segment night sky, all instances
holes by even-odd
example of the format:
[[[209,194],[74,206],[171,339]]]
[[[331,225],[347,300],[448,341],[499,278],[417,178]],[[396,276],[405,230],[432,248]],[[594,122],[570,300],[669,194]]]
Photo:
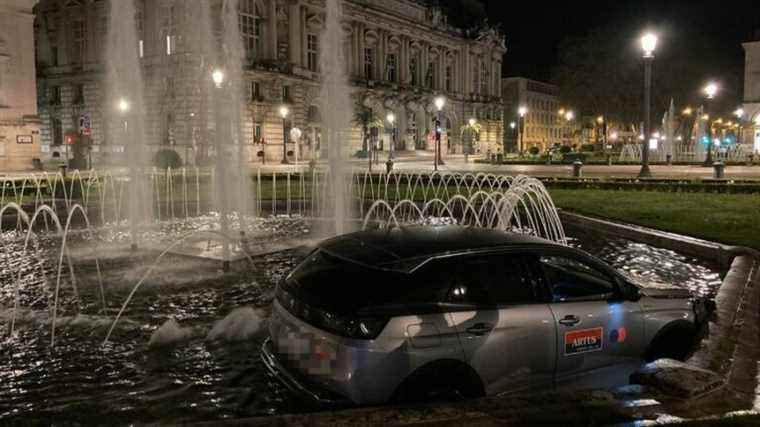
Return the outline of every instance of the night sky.
[[[713,46],[704,56],[716,79],[724,81],[727,86],[739,86],[743,78],[744,53],[740,43],[751,39],[754,30],[760,29],[760,0],[658,0],[581,0],[557,2],[548,6],[546,1],[527,1],[483,0],[490,20],[501,24],[507,39],[508,52],[505,58],[504,76],[523,76],[544,80],[551,80],[553,67],[557,64],[557,47],[564,38],[582,36],[592,29],[610,24],[631,35],[631,44],[620,49],[630,49],[632,55],[639,55],[636,44],[638,37],[644,28],[651,28],[660,32],[662,49],[668,49],[670,54],[676,54],[683,49],[699,49],[703,46],[705,38],[709,38]],[[732,87],[730,92],[738,93],[739,87]]]

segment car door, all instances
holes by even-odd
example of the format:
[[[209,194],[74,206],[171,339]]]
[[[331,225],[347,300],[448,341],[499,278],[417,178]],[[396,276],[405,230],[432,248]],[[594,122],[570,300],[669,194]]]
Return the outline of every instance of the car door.
[[[488,394],[549,386],[554,378],[556,346],[554,321],[539,282],[543,278],[537,260],[525,255],[501,253],[494,254],[467,256],[452,260],[458,267],[454,275],[454,282],[447,299],[446,309],[457,331],[466,360],[480,376]]]
[[[598,369],[617,364],[626,364],[640,360],[643,324],[639,302],[625,300],[622,296],[616,275],[595,260],[575,252],[543,254],[539,259],[546,275],[546,281],[551,293],[551,308],[557,327],[557,380],[563,380]]]

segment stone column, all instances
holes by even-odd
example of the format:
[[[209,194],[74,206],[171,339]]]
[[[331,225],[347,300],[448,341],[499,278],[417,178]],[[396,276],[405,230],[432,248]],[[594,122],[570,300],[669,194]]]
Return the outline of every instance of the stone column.
[[[387,41],[387,36],[385,32],[381,30],[377,31],[379,40],[377,44],[378,48],[378,53],[377,68],[379,68],[376,80],[381,81],[386,81],[386,63]]]
[[[301,9],[300,2],[296,0],[297,1],[291,1],[288,6],[289,10],[288,25],[289,23],[289,61],[296,66],[301,66],[305,65],[301,61],[302,38],[301,34],[302,30],[301,21]]]

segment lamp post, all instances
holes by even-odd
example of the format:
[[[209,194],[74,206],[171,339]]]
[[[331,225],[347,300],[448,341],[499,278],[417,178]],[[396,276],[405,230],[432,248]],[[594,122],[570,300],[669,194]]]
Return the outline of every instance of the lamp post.
[[[740,107],[733,113],[737,118],[737,130],[736,132],[737,144],[743,144],[743,132],[742,121],[746,112]],[[740,147],[742,145],[736,145]]]
[[[573,132],[570,123],[574,120],[575,116],[574,112],[571,110],[567,110],[564,114],[565,121],[566,121],[569,132],[569,141],[572,146],[572,144]]]
[[[438,172],[438,166],[444,164],[441,157],[441,148],[442,120],[441,122],[442,111],[445,105],[446,99],[442,96],[438,96],[434,101],[435,106],[437,110],[437,115],[435,123],[435,135],[436,139],[435,143],[434,166],[434,170]]]
[[[713,149],[713,138],[712,125],[708,119],[707,126],[708,144],[707,149],[707,153],[706,158],[703,164],[704,167],[713,167],[713,157],[712,153]],[[718,87],[716,83],[710,81],[703,89],[706,98],[705,105],[705,111],[708,116],[710,112],[710,102],[716,95],[718,91]]]
[[[652,65],[654,58],[654,52],[657,46],[658,40],[658,36],[652,33],[648,33],[641,37],[641,45],[644,55],[643,54],[645,68],[644,75],[644,126],[643,133],[645,137],[642,143],[642,164],[639,177],[644,178],[651,177],[651,172],[649,166],[649,140],[648,136],[651,131],[651,96],[652,74]]]
[[[518,109],[519,121],[520,125],[519,130],[519,146],[518,150],[520,155],[522,155],[524,151],[524,143],[525,123],[525,116],[528,111],[527,107],[521,105]]]
[[[302,135],[302,131],[297,127],[295,127],[290,130],[290,138],[294,143],[294,154],[295,162],[297,165],[298,161],[300,152],[300,139]]]
[[[286,127],[286,120],[289,115],[290,111],[288,107],[284,105],[280,107],[279,112],[280,115],[283,120],[283,158],[281,163],[284,165],[290,164],[287,157],[287,139],[288,137]]]
[[[394,153],[396,142],[396,133],[395,122],[396,118],[394,112],[389,112],[386,117],[386,119],[390,125],[391,140],[390,143],[388,159],[386,163],[387,172],[390,173],[393,168],[393,161]]]

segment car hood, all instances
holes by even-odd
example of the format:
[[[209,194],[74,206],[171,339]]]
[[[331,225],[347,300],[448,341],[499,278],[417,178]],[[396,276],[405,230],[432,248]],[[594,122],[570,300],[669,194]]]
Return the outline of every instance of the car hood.
[[[686,299],[691,297],[691,292],[687,289],[672,287],[665,288],[663,287],[640,287],[640,293],[645,296],[653,298],[661,299]]]

